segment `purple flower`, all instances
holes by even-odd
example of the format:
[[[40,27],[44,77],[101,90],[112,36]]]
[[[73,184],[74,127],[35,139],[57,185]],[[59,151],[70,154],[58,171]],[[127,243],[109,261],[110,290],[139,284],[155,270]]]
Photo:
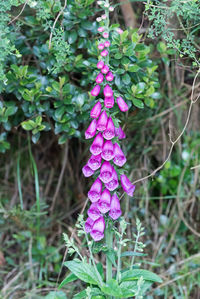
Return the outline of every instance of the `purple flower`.
[[[104,238],[105,222],[104,218],[103,217],[102,215],[101,217],[100,217],[94,222],[91,233],[90,232],[91,237],[95,240],[93,241],[99,241]]]
[[[133,193],[135,189],[135,185],[132,184],[126,175],[121,175],[121,184],[123,189],[129,196],[133,196]]]
[[[97,122],[97,130],[100,131],[104,131],[106,129],[108,120],[108,115],[107,117],[106,111],[103,111],[100,116]]]
[[[88,216],[93,220],[94,220],[94,221],[98,219],[101,215],[100,211],[98,209],[97,203],[92,203],[90,207],[87,212]]]
[[[102,133],[98,133],[93,142],[90,148],[90,152],[94,155],[99,155],[102,151],[104,140],[101,134]]]
[[[110,82],[113,81],[114,77],[114,74],[113,76],[112,72],[109,71],[106,76],[106,80]]]
[[[85,138],[88,139],[89,139],[95,136],[97,127],[97,120],[96,119],[92,120],[92,121],[89,126],[85,132]]]
[[[104,106],[107,108],[112,108],[114,105],[114,97],[113,96],[111,97],[105,97],[104,102]]]
[[[104,62],[102,60],[97,63],[97,67],[98,69],[102,69],[104,66]]]
[[[109,216],[114,220],[118,219],[121,215],[122,214],[120,206],[120,202],[118,196],[115,194],[113,194],[111,201],[110,211],[109,212]]]
[[[96,85],[93,89],[92,88],[91,95],[95,97],[95,96],[99,96],[97,95],[99,94],[101,89],[100,85]]]
[[[104,91],[104,96],[107,97],[112,97],[113,95],[113,91],[111,87],[107,84],[105,87],[103,93]]]
[[[101,161],[102,159],[101,154],[97,155],[96,156],[94,155],[91,156],[88,162],[88,166],[94,171],[98,169],[98,167],[99,169],[101,165]]]
[[[121,139],[127,138],[126,137],[126,136],[124,132],[120,126],[118,127],[120,128],[115,128],[115,132],[116,136],[118,136],[119,141]]]
[[[123,152],[120,147],[116,142],[114,145],[114,157],[113,162],[117,165],[121,167],[126,163],[126,158]]]
[[[97,32],[103,32],[104,30],[104,28],[103,27],[99,27],[97,30],[99,31]]]
[[[105,49],[100,53],[102,57],[106,57],[108,55],[108,51]]]
[[[88,217],[86,221],[85,222],[85,229],[86,233],[90,233],[92,229],[94,223],[94,219],[93,221],[92,219]]]
[[[112,142],[108,140],[109,141],[107,141],[104,143],[101,155],[104,160],[109,161],[113,159],[114,155],[114,147]]]
[[[93,118],[98,118],[101,112],[101,104],[99,100],[94,106],[91,111],[90,113],[90,117]]]
[[[103,137],[108,140],[112,140],[110,139],[114,138],[115,134],[115,127],[111,117],[109,117],[108,120],[106,128],[104,132],[103,133]],[[98,129],[98,125],[97,123],[97,127]]]
[[[109,47],[110,45],[110,41],[105,41],[104,44],[105,47]]]
[[[99,73],[96,78],[96,83],[101,84],[103,82],[104,78],[103,74],[101,73]]]
[[[102,194],[99,201],[98,201],[97,205],[100,212],[104,214],[108,212],[110,209],[111,197],[110,193],[106,188],[102,193]]]
[[[117,105],[118,103],[119,109],[123,112],[128,111],[128,109],[129,109],[127,104],[126,103],[122,98],[123,97],[119,97],[115,100],[117,100]]]
[[[98,201],[100,199],[101,195],[102,187],[102,183],[100,179],[98,177],[92,185],[88,193],[88,197],[93,203]]]
[[[113,173],[111,164],[107,161],[105,161],[102,165],[100,171],[100,173],[99,178],[100,178],[102,182],[107,183],[111,181],[113,176]]]
[[[107,74],[109,71],[109,67],[106,65],[104,65],[101,70],[101,71],[103,74]]]
[[[82,169],[82,171],[85,177],[89,177],[94,174],[94,171],[86,164]]]
[[[108,38],[109,36],[110,35],[106,32],[104,32],[103,35],[104,38]]]
[[[105,45],[102,43],[101,42],[98,46],[99,51],[100,50],[103,50]]]
[[[116,171],[113,166],[113,176],[112,180],[108,183],[105,184],[106,188],[110,191],[114,191],[117,187],[118,189],[119,184],[118,180],[118,176]]]

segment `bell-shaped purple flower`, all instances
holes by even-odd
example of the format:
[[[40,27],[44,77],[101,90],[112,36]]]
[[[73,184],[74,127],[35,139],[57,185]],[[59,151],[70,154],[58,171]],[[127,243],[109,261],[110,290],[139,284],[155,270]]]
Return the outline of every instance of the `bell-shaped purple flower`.
[[[121,216],[122,212],[120,206],[120,202],[118,196],[115,194],[113,194],[111,201],[110,211],[109,212],[109,216],[114,220],[118,219]]]
[[[97,68],[100,69],[102,69],[104,67],[104,63],[101,59],[97,64]]]
[[[120,128],[116,128],[115,126],[115,133],[119,140],[126,138],[126,136],[124,132],[120,126],[118,127]]]
[[[103,111],[100,116],[97,122],[97,130],[100,131],[104,131],[106,129],[108,120],[108,115],[107,117],[106,111]]]
[[[104,140],[101,134],[102,133],[98,133],[93,142],[91,146],[90,147],[90,152],[94,155],[99,155],[102,151]]]
[[[105,46],[103,43],[100,43],[98,46],[99,51],[100,50],[103,50]]]
[[[123,152],[120,147],[116,142],[114,145],[114,157],[113,162],[117,165],[121,167],[126,163],[126,158]]]
[[[109,140],[104,143],[101,155],[104,160],[109,161],[113,159],[114,157],[114,148],[113,143]]]
[[[91,94],[91,95],[95,97],[99,95],[97,94],[99,94],[101,89],[100,85],[97,85],[92,89]]]
[[[105,222],[104,218],[103,217],[102,215],[101,217],[100,217],[94,222],[91,233],[90,232],[91,237],[95,240],[93,241],[99,241],[104,238]]]
[[[112,97],[113,95],[113,91],[111,87],[107,84],[105,87],[103,93],[104,91],[104,96],[107,97]]]
[[[87,212],[88,216],[93,220],[94,220],[94,221],[98,219],[101,215],[100,211],[98,209],[97,203],[92,203],[90,207]]]
[[[115,127],[111,117],[109,117],[108,120],[106,128],[104,132],[103,133],[103,137],[108,140],[111,140],[115,135]],[[98,122],[97,124],[97,130],[98,128]]]
[[[110,45],[110,41],[105,41],[104,44],[105,47],[109,47]]]
[[[101,165],[101,161],[102,159],[101,154],[97,155],[96,156],[94,155],[91,156],[88,162],[88,166],[94,171],[98,169],[98,167],[99,169]]]
[[[123,189],[129,196],[133,196],[133,193],[135,189],[135,185],[132,184],[126,175],[121,175],[121,184]]]
[[[88,139],[89,139],[95,136],[97,127],[97,120],[96,119],[92,120],[92,121],[89,126],[85,132],[85,138]]]
[[[106,57],[108,54],[109,53],[108,50],[105,49],[100,53],[102,57]]]
[[[113,176],[113,173],[111,164],[107,161],[105,161],[102,165],[100,171],[100,173],[99,178],[100,178],[102,182],[107,183],[111,181]]]
[[[122,98],[123,97],[118,97],[116,100],[120,110],[123,112],[129,111],[127,110],[129,109],[127,104],[126,103]]]
[[[113,166],[113,176],[112,180],[108,183],[105,184],[106,188],[110,191],[114,191],[117,187],[118,189],[119,184],[118,180],[118,176],[116,171]]]
[[[106,65],[104,65],[101,70],[101,71],[103,74],[107,74],[109,71],[109,67]]]
[[[100,199],[102,190],[102,183],[100,179],[98,177],[92,185],[88,193],[88,197],[93,203],[98,201]]]
[[[85,222],[85,229],[86,233],[90,233],[92,229],[94,223],[94,219],[93,221],[92,219],[88,217],[86,221]]]
[[[99,100],[94,106],[91,111],[90,113],[90,117],[93,118],[98,118],[101,112],[101,104]]]
[[[99,211],[104,214],[106,213],[110,210],[111,196],[109,190],[105,189],[102,193],[101,197],[97,204]]]
[[[89,177],[93,175],[94,173],[94,172],[88,165],[87,163],[82,169],[82,171],[85,177]]]
[[[114,77],[114,74],[113,76],[112,72],[109,71],[106,76],[106,80],[110,82],[113,81]]]
[[[101,73],[99,73],[96,78],[96,83],[101,84],[103,82],[104,78],[103,74]]]
[[[111,97],[105,97],[104,102],[104,106],[107,108],[112,108],[114,105],[114,97],[113,96]]]

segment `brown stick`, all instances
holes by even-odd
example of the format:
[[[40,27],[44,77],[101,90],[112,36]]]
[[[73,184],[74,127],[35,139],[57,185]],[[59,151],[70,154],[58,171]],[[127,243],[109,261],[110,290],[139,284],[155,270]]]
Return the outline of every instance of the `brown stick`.
[[[136,28],[136,23],[137,25],[135,14],[133,9],[131,3],[127,2],[124,2],[124,0],[119,0],[119,1],[121,5],[120,5],[124,19],[125,23],[127,27]]]

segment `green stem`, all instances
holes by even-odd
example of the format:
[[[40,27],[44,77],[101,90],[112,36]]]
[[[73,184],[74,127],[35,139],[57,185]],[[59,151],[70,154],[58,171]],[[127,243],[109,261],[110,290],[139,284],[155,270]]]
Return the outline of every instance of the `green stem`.
[[[106,243],[108,250],[111,250],[113,245],[113,232],[111,231],[109,225],[108,227],[105,234],[106,238]],[[106,282],[107,282],[112,279],[112,263],[110,259],[109,259],[107,255],[106,258]]]
[[[134,253],[138,252],[137,251],[137,246],[140,234],[139,233],[138,231],[137,235],[134,248]],[[132,270],[133,265],[135,257],[134,254],[131,261],[130,270]]]

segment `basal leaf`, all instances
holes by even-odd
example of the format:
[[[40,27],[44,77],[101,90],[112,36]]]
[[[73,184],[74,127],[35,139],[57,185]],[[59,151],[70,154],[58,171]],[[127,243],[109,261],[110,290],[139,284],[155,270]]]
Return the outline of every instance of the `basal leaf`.
[[[162,279],[156,274],[150,271],[142,269],[132,269],[134,270],[129,270],[122,273],[121,276],[121,281],[124,281],[137,280],[142,276],[144,280],[146,280],[154,282],[162,283]]]

